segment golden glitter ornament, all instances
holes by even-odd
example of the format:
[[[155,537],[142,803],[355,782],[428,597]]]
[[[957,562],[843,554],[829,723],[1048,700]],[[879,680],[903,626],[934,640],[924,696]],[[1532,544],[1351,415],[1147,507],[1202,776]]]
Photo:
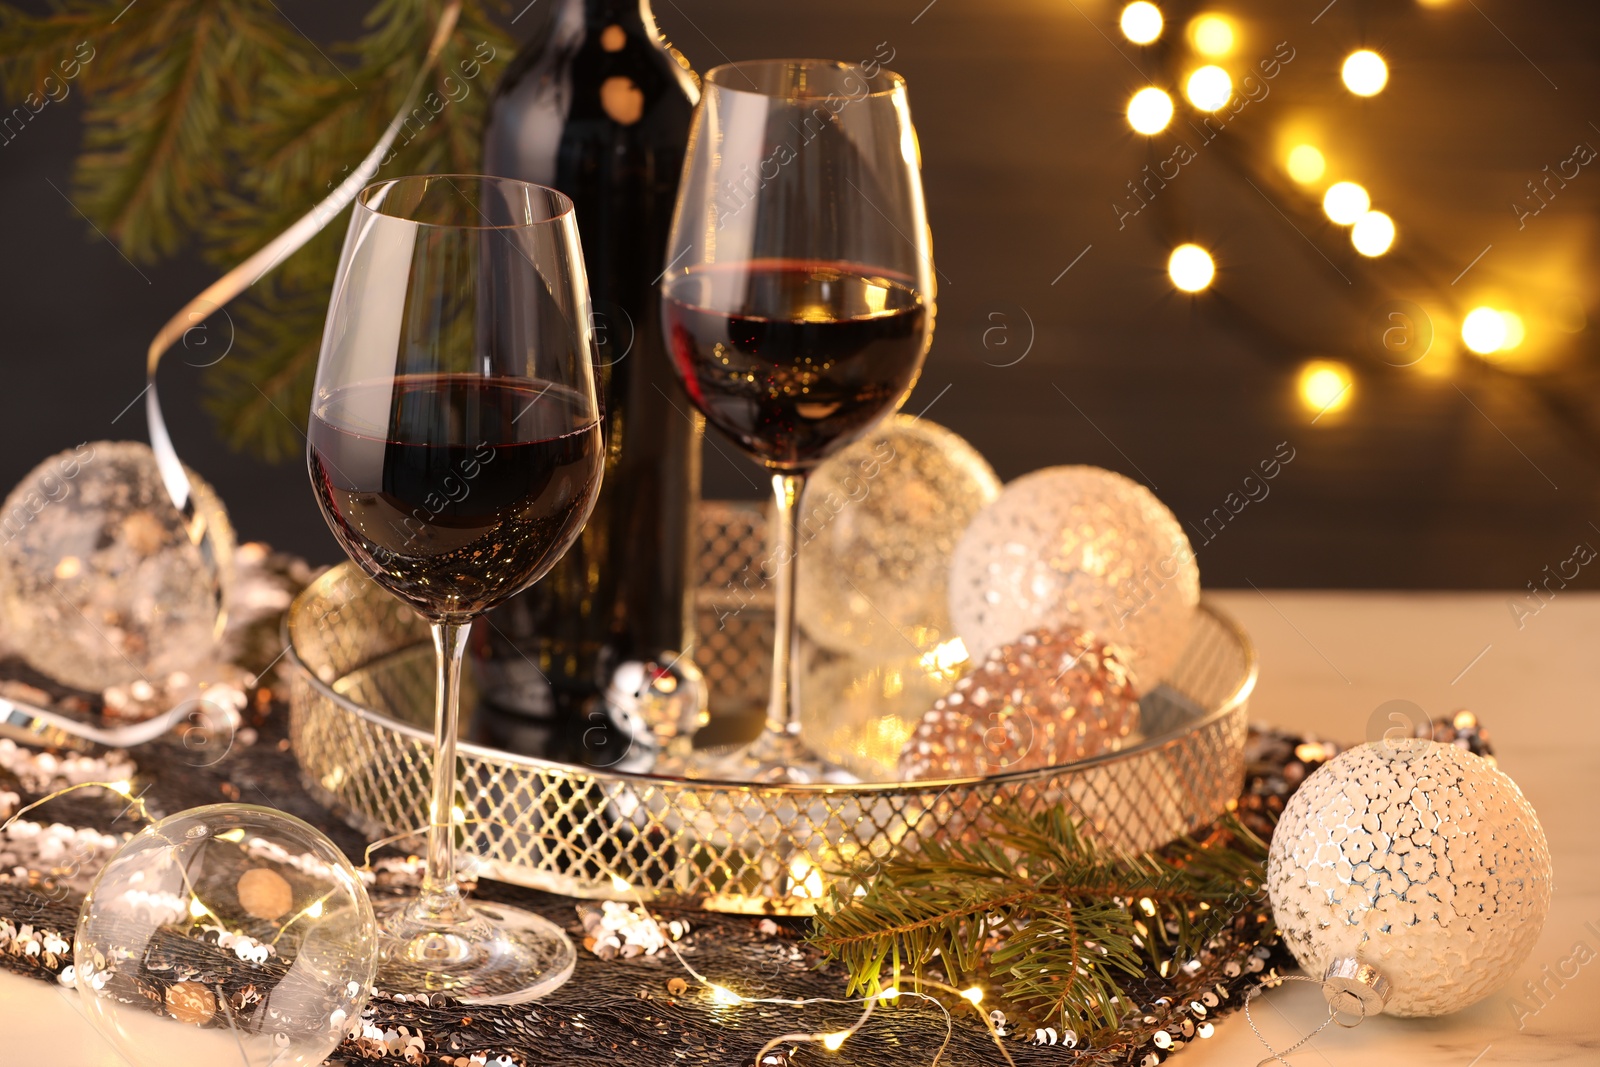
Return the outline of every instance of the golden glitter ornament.
[[[823,463],[809,476],[802,504],[805,563],[797,574],[798,620],[806,635],[824,648],[859,659],[883,662],[925,653],[954,635],[948,611],[950,562],[960,538],[972,519],[1000,493],[1000,482],[983,457],[964,438],[927,420],[901,413]]]
[[[900,772],[907,779],[975,776],[1064,764],[1114,748],[1137,726],[1139,705],[1126,652],[1080,628],[1036,629],[992,650],[979,666],[964,677],[923,716],[900,756]]]

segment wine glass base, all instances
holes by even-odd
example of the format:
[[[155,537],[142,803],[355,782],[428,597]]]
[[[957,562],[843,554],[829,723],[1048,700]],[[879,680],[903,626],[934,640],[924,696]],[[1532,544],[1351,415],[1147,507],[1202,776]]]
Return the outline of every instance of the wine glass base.
[[[797,736],[768,730],[747,747],[729,755],[717,763],[716,768],[719,777],[745,782],[776,784],[845,784],[860,780],[846,769],[815,752]]]
[[[463,918],[454,922],[430,922],[417,917],[412,897],[374,905],[381,931],[380,959],[375,985],[385,993],[443,993],[471,1004],[515,1004],[543,997],[562,985],[574,971],[577,952],[565,932],[547,919],[522,909],[485,902],[458,905]]]

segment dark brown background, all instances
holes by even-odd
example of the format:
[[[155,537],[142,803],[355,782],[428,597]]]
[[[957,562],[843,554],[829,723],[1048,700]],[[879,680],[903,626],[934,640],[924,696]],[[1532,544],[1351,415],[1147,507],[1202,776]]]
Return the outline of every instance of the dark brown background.
[[[1593,232],[1600,176],[1587,167],[1520,230],[1510,204],[1583,141],[1600,147],[1595,6],[1575,1],[1451,0],[1438,8],[1407,2],[1227,0],[1207,7],[1241,17],[1245,36],[1230,65],[1242,71],[1286,41],[1295,58],[1210,144],[1182,122],[1153,141],[1130,133],[1121,114],[1130,93],[1149,82],[1171,86],[1185,55],[1129,46],[1115,29],[1119,4],[1094,0],[658,1],[664,31],[701,70],[731,58],[805,54],[864,60],[886,42],[911,87],[941,283],[936,343],[910,406],[970,438],[1006,479],[1049,463],[1098,463],[1149,483],[1188,525],[1197,524],[1286,440],[1296,459],[1198,555],[1209,585],[1522,588],[1587,540],[1600,547],[1600,433],[1593,431],[1593,327],[1567,332],[1596,308]],[[191,260],[135,269],[89,227],[64,197],[79,132],[75,98],[44,112],[0,152],[0,286],[6,375],[0,389],[0,483],[10,485],[44,455],[86,439],[143,434],[142,409],[113,420],[142,388],[141,353],[151,334],[210,274]],[[174,362],[162,375],[170,423],[187,460],[219,486],[244,536],[265,538],[325,562],[338,558],[297,463],[274,468],[224,451],[197,403],[206,372]],[[1278,168],[1283,137],[1310,128],[1341,176],[1362,181],[1399,224],[1405,263],[1361,260]],[[1531,324],[1526,358],[1540,373],[1489,368],[1452,343],[1460,313],[1481,299],[1522,309]],[[1295,400],[1293,375],[1302,360],[1321,355],[1346,359],[1358,375],[1349,409],[1313,422]],[[1395,300],[1428,312],[1440,335],[1421,365],[1398,369],[1371,336]],[[1146,164],[1167,158],[1181,139],[1198,157],[1122,230],[1112,207]],[[1215,249],[1219,282],[1197,299],[1174,292],[1163,271],[1171,246],[1192,238]],[[1367,102],[1347,94],[1336,75],[1343,55],[1361,45],[1379,48],[1391,61],[1390,87]],[[352,34],[362,10],[285,0],[281,7],[314,38]],[[756,496],[764,479],[708,447],[706,494]]]

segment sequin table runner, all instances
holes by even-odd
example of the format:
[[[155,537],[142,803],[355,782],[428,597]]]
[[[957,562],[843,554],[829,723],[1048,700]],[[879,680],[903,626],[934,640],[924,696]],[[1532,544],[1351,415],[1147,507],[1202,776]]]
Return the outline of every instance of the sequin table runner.
[[[465,1006],[445,996],[406,999],[377,996],[337,1057],[403,1063],[483,1064],[748,1065],[769,1037],[798,1030],[827,1031],[848,1027],[857,1009],[841,1004],[797,1008],[717,1004],[700,985],[673,982],[688,975],[671,954],[582,953],[573,979],[542,1002],[514,1007]],[[1294,965],[1274,936],[1266,901],[1252,901],[1200,956],[1167,979],[1153,974],[1127,987],[1133,1002],[1115,1034],[1094,1039],[1053,1031],[1007,1034],[1006,1048],[1017,1064],[1134,1064],[1151,1067],[1211,1033],[1217,1020],[1240,1007],[1247,989]],[[80,792],[56,800],[39,814],[44,822],[17,825],[0,842],[0,965],[37,978],[58,981],[71,963],[70,940],[83,894],[99,865],[136,825],[127,806]],[[254,737],[208,766],[178,740],[166,739],[132,750],[136,788],[156,815],[221,800],[254,802],[284,809],[320,827],[357,859],[366,842],[304,794],[284,733],[285,709],[262,703],[249,727]],[[748,997],[841,997],[844,972],[825,965],[804,939],[804,922],[655,909],[661,921],[679,920],[689,931],[676,945],[699,971]],[[904,998],[892,1009],[880,1010],[859,1034],[835,1053],[812,1047],[768,1056],[761,1067],[823,1061],[834,1064],[931,1063],[946,1037],[945,1015],[933,1005]],[[1266,837],[1292,788],[1340,746],[1263,730],[1252,730],[1240,813]],[[556,922],[580,943],[587,935],[574,900],[485,880],[476,895],[531,908]],[[987,1030],[969,1011],[957,1011],[943,1063],[1003,1063]],[[22,775],[0,768],[0,789],[25,802],[36,794]],[[36,756],[13,747],[9,766]],[[375,893],[393,892],[381,876]],[[204,959],[187,961],[198,974]]]

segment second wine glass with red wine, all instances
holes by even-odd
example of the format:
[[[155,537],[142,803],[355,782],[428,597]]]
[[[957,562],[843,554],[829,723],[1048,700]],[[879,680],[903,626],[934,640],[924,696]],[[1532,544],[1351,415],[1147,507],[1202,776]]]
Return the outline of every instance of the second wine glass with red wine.
[[[514,1003],[550,992],[570,975],[577,957],[570,941],[557,925],[522,909],[466,902],[457,884],[454,860],[457,736],[462,655],[472,620],[541,578],[578,537],[599,492],[603,453],[591,358],[589,299],[571,201],[553,190],[508,179],[438,174],[379,182],[364,189],[355,203],[329,309],[310,413],[307,459],[318,504],[343,550],[378,584],[429,620],[438,661],[436,725],[426,867],[420,894],[379,907],[382,938],[378,986],[389,993],[444,992],[475,1003]]]
[[[743,776],[776,781],[816,781],[831,769],[801,742],[794,620],[796,559],[805,518],[802,496],[806,473],[900,407],[914,386],[930,343],[934,313],[934,283],[917,148],[904,79],[879,67],[822,60],[776,60],[729,64],[708,72],[694,121],[662,285],[663,321],[675,369],[707,422],[771,471],[780,528],[763,576],[775,576],[776,635],[766,730],[733,766]]]

